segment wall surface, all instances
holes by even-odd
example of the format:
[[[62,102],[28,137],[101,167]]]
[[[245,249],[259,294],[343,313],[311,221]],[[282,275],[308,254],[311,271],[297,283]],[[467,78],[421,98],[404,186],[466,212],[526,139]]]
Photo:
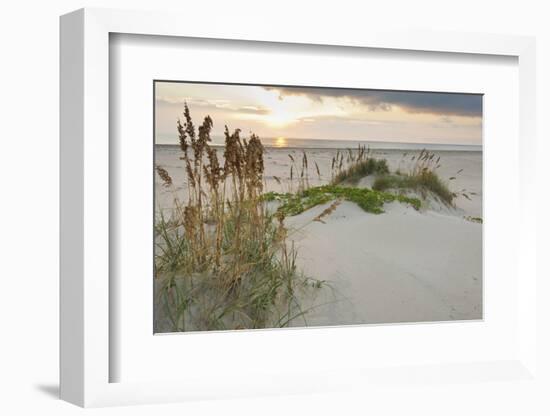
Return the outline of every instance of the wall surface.
[[[0,347],[0,413],[7,415],[28,414],[47,414],[66,415],[80,413],[81,409],[57,400],[58,388],[58,159],[59,15],[84,6],[185,11],[193,19],[201,19],[208,25],[209,15],[222,14],[239,25],[260,25],[267,19],[280,22],[281,30],[290,25],[299,25],[306,31],[309,24],[325,24],[328,32],[351,25],[360,29],[375,22],[390,27],[409,27],[464,31],[537,35],[538,77],[539,188],[539,246],[541,275],[550,276],[544,252],[548,252],[548,219],[543,217],[548,203],[547,186],[548,173],[544,171],[545,156],[550,150],[547,138],[550,132],[545,116],[550,113],[550,33],[545,1],[464,0],[457,2],[396,0],[389,2],[346,1],[330,2],[282,1],[212,1],[124,0],[52,1],[22,0],[3,3],[0,18],[0,68],[2,87],[0,91],[1,136],[0,165],[2,183],[0,269],[2,285],[0,289],[0,314],[3,332]],[[366,390],[362,396],[342,392],[326,395],[207,402],[94,410],[95,414],[110,415],[163,413],[200,415],[251,414],[279,415],[286,414],[429,414],[465,415],[472,414],[527,415],[550,414],[547,392],[528,383],[522,386],[488,383],[481,386],[458,384],[437,386],[438,395],[427,394],[424,388],[388,389],[386,393],[372,397]],[[540,367],[544,376],[550,374],[547,355],[550,348],[548,331],[541,331]],[[548,282],[542,281],[538,288],[539,294],[550,293]],[[540,301],[541,311],[550,317],[548,306]],[[547,318],[540,327],[550,328]]]

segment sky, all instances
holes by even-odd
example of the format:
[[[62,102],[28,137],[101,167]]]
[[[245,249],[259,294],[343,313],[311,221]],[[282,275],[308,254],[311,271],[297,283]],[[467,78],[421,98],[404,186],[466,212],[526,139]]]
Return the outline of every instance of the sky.
[[[213,136],[222,136],[226,124],[231,131],[239,127],[245,136],[251,133],[267,138],[287,138],[341,140],[353,140],[480,145],[482,138],[482,95],[469,94],[330,88],[233,85],[172,82],[155,82],[155,121],[156,143],[165,144],[178,142],[176,126],[177,119],[183,119],[184,103],[188,104],[194,123],[197,127],[208,114],[214,121]]]

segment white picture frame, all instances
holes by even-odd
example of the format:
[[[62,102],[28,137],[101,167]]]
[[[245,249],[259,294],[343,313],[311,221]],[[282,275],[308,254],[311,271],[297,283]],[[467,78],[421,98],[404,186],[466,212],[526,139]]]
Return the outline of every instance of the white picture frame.
[[[434,373],[447,380],[460,379],[473,382],[480,381],[473,375],[485,372],[504,375],[509,379],[522,380],[536,375],[536,249],[535,222],[533,193],[535,165],[535,43],[534,38],[500,35],[362,30],[360,35],[352,31],[329,35],[319,27],[303,32],[296,30],[281,31],[277,25],[264,25],[251,31],[220,19],[204,27],[198,19],[185,19],[177,14],[91,9],[82,9],[61,17],[61,295],[60,326],[61,398],[81,406],[101,406],[190,400],[196,398],[252,396],[256,394],[317,392],[342,388],[352,383],[369,384],[400,382],[411,378],[411,369],[382,368],[367,373],[338,367],[320,378],[318,374],[292,374],[286,370],[264,379],[231,383],[221,373],[218,381],[196,378],[183,381],[110,382],[110,366],[117,358],[110,349],[110,306],[109,211],[109,97],[109,37],[112,33],[307,44],[341,47],[374,48],[455,53],[517,56],[519,68],[519,180],[518,265],[519,283],[517,297],[517,353],[505,360],[468,363],[442,363],[438,366],[418,366],[412,378],[423,379],[433,378]]]

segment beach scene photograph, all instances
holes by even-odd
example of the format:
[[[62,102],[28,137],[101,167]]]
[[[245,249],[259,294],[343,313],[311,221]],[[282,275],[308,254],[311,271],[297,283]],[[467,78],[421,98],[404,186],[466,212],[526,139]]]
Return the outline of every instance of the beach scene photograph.
[[[470,93],[186,82],[182,81],[154,81],[154,274],[154,333],[164,333],[479,320],[483,318],[483,243],[483,150],[482,145],[483,95]]]

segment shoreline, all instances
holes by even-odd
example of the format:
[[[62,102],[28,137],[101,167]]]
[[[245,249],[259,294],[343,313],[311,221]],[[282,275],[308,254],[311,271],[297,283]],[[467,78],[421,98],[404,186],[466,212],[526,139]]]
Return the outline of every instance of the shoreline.
[[[288,150],[296,151],[297,150],[317,150],[346,151],[349,149],[356,150],[358,145],[364,145],[372,151],[384,150],[387,151],[410,151],[408,152],[419,151],[425,149],[436,152],[483,152],[482,145],[458,145],[428,144],[402,143],[394,143],[397,145],[409,145],[409,147],[383,147],[376,144],[374,145],[369,145],[370,142],[355,142],[355,146],[353,147],[342,145],[341,147],[317,146],[308,147],[296,145],[294,146],[280,146],[269,144],[263,144],[265,149]],[[179,148],[179,144],[161,144],[155,143],[153,147],[166,148]],[[225,144],[221,143],[210,143],[211,146],[217,148],[221,148],[225,147]]]

